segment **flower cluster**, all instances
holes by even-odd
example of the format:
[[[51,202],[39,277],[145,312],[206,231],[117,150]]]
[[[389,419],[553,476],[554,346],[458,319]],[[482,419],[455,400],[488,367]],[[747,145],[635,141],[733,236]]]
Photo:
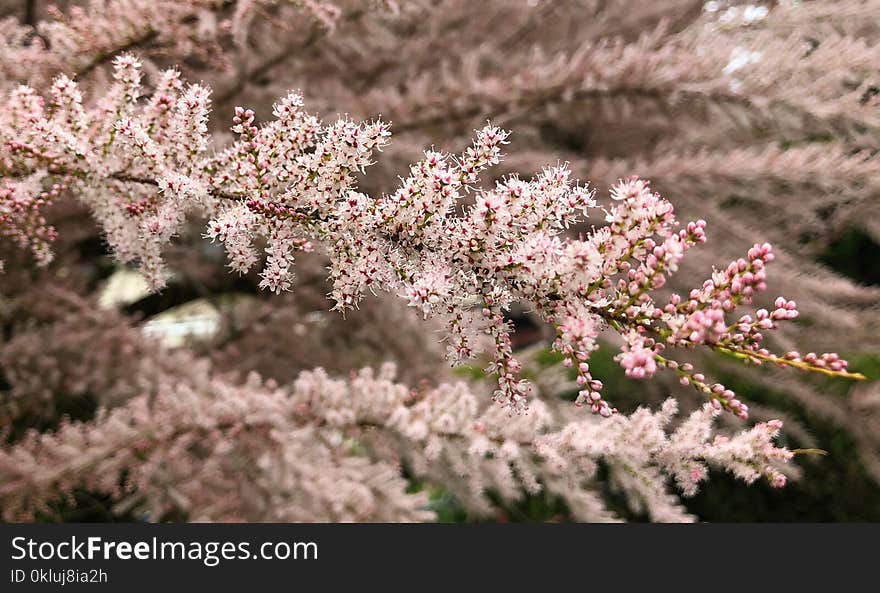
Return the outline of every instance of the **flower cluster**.
[[[21,248],[30,249],[38,263],[45,264],[51,261],[52,255],[50,247],[57,235],[55,229],[48,224],[42,210],[59,196],[62,187],[58,182],[48,189],[43,189],[40,179],[41,175],[37,174],[18,181],[5,179],[0,190],[0,235],[10,239]],[[2,261],[0,261],[0,270],[2,270]]]
[[[135,509],[154,521],[180,513],[195,521],[410,521],[427,519],[423,495],[405,493],[405,483],[393,465],[352,454],[336,434],[296,422],[286,392],[279,390],[238,387],[217,380],[203,385],[179,384],[159,393],[153,401],[143,395],[87,424],[63,424],[55,434],[31,434],[15,447],[0,453],[0,471],[5,476],[2,492],[4,515],[6,519],[33,520],[35,513],[48,513],[51,503],[70,495],[77,486],[106,494],[116,502],[116,512]]]
[[[178,365],[154,396],[140,395],[86,423],[63,422],[55,433],[30,433],[13,445],[0,447],[0,505],[5,520],[31,520],[36,516],[52,517],[53,509],[80,488],[110,497],[116,513],[132,512],[154,522],[177,516],[196,521],[419,521],[433,518],[424,492],[412,493],[396,465],[398,460],[418,482],[447,487],[474,516],[489,516],[498,509],[494,496],[509,504],[541,491],[564,501],[575,519],[595,521],[618,520],[592,486],[601,460],[635,511],[644,510],[656,521],[692,521],[666,485],[671,476],[685,495],[692,495],[711,467],[727,470],[748,483],[762,476],[778,487],[785,483],[779,469],[793,454],[773,444],[780,423],[761,424],[731,437],[711,436],[715,411],[708,404],[670,432],[667,428],[677,408],[671,399],[655,414],[646,409],[608,420],[587,416],[568,423],[546,403],[536,400],[531,413],[510,418],[501,408],[487,404],[462,383],[415,390],[394,381],[394,367],[386,364],[378,373],[366,368],[345,380],[330,378],[322,369],[303,373],[290,385],[280,387],[253,376],[241,385]]]
[[[0,83],[25,80],[35,83],[47,82],[59,72],[87,73],[123,48],[158,42],[171,46],[182,56],[193,55],[204,57],[219,50],[216,37],[221,31],[211,11],[218,4],[212,0],[197,0],[185,2],[176,2],[164,0],[91,0],[83,6],[73,5],[65,13],[55,7],[48,7],[49,18],[33,26],[21,24],[11,17],[0,22],[0,45],[5,55],[0,66]]]
[[[705,347],[757,364],[768,363],[852,377],[835,354],[776,356],[763,346],[763,333],[796,316],[795,303],[781,298],[772,314],[762,310],[731,323],[725,318],[766,288],[765,265],[774,259],[770,244],[757,245],[684,298],[674,293],[665,306],[655,302],[653,292],[664,286],[689,249],[706,241],[704,220],[678,225],[672,204],[636,177],[615,184],[602,224],[576,240],[564,231],[599,209],[592,191],[573,182],[567,166],[548,167],[529,181],[512,175],[487,189],[478,185],[481,173],[499,162],[508,133],[490,125],[478,130],[472,146],[459,156],[428,150],[394,193],[373,197],[357,191],[356,178],[388,141],[390,127],[382,121],[358,123],[343,119],[326,126],[303,110],[301,97],[293,92],[274,106],[274,120],[257,126],[253,110],[236,108],[231,130],[240,138],[220,153],[207,154],[208,89],[198,85],[184,86],[175,70],[163,73],[148,100],[144,100],[140,63],[128,54],[115,60],[115,85],[88,111],[74,82],[62,76],[55,81],[48,110],[33,89],[21,87],[10,94],[0,130],[10,151],[5,167],[14,179],[30,174],[31,184],[61,183],[90,207],[121,262],[138,261],[152,288],[162,287],[166,275],[160,251],[180,230],[193,210],[211,215],[206,236],[226,243],[233,269],[243,273],[260,259],[254,244],[259,237],[267,243],[261,286],[277,292],[291,288],[294,252],[317,248],[329,255],[331,295],[337,309],[355,308],[368,290],[398,293],[423,312],[446,323],[449,357],[457,363],[487,349],[491,360],[486,370],[498,378],[494,399],[518,412],[526,409],[531,384],[520,378],[521,363],[514,357],[506,312],[513,303],[525,303],[557,331],[553,346],[578,370],[579,403],[606,417],[615,411],[601,396],[601,382],[590,375],[589,360],[600,332],[609,328],[624,338],[620,362],[631,377],[649,378],[659,369],[669,369],[705,394],[713,405],[746,417],[748,409],[730,390],[672,358],[671,350]]]
[[[739,353],[756,363],[766,359],[786,363],[754,345],[758,337],[746,344],[728,331],[723,314],[751,301],[752,293],[765,289],[763,263],[773,258],[766,244],[749,251],[749,263],[742,259],[728,267],[728,277],[708,282],[677,307],[656,307],[650,293],[663,286],[688,249],[706,240],[704,220],[690,223],[678,231],[672,205],[651,190],[643,179],[622,181],[612,191],[613,206],[606,213],[607,224],[581,240],[566,238],[563,231],[596,206],[592,192],[572,183],[566,167],[548,168],[531,181],[508,177],[489,191],[474,186],[481,171],[498,162],[506,134],[491,125],[478,131],[473,146],[457,158],[429,150],[395,193],[375,198],[354,191],[344,172],[361,168],[367,161],[351,159],[352,149],[366,155],[381,145],[386,129],[379,123],[362,129],[349,124],[349,137],[330,127],[324,135],[336,144],[336,151],[327,150],[327,140],[316,141],[315,149],[297,161],[299,181],[278,197],[271,209],[252,199],[247,203],[251,232],[237,228],[237,238],[263,233],[270,247],[264,280],[272,289],[286,288],[286,281],[266,281],[287,276],[293,237],[306,244],[323,244],[331,259],[332,296],[338,308],[355,307],[367,288],[399,292],[426,315],[438,316],[448,324],[449,355],[455,361],[473,357],[481,336],[488,336],[492,361],[486,371],[498,375],[497,401],[516,409],[525,409],[529,385],[517,377],[521,365],[513,355],[505,312],[513,302],[527,302],[558,330],[555,345],[578,370],[582,390],[578,402],[607,417],[614,411],[600,396],[601,383],[589,374],[588,359],[600,330],[609,326],[627,340],[621,362],[632,377],[650,377],[657,368],[669,368],[677,364],[660,354],[666,346],[689,347],[700,345]],[[720,385],[705,386],[697,375],[690,378],[717,404],[746,417],[747,408]],[[290,172],[263,159],[273,178],[289,179]],[[245,251],[236,239],[231,250],[234,255]],[[270,141],[262,151],[278,155]],[[465,206],[468,192],[475,196],[471,205]]]
[[[211,196],[195,165],[196,159],[206,151],[208,90],[197,85],[184,86],[175,70],[164,72],[147,102],[138,104],[143,92],[141,65],[132,55],[122,55],[115,60],[115,83],[94,107],[87,110],[77,84],[63,75],[54,80],[48,105],[28,87],[20,87],[9,93],[0,138],[8,150],[4,164],[13,183],[18,183],[17,195],[23,192],[22,171],[31,177],[39,175],[31,192],[38,196],[55,195],[64,190],[74,193],[90,208],[119,260],[125,262],[138,261],[152,286],[161,287],[167,275],[161,260],[161,249],[180,230],[189,209],[210,207]]]
[[[229,38],[239,48],[246,43],[252,21],[259,12],[272,10],[279,25],[302,20],[303,13],[326,29],[332,29],[341,16],[342,10],[336,3],[319,0],[302,0],[286,3],[275,0],[255,0],[231,3],[214,0],[90,0],[82,6],[74,5],[63,11],[51,5],[46,9],[49,17],[33,26],[21,24],[14,18],[0,19],[0,47],[4,53],[0,64],[0,88],[13,81],[46,82],[60,72],[86,74],[127,48],[137,47],[160,56],[172,52],[180,59],[191,57],[221,67],[228,67],[227,50]]]

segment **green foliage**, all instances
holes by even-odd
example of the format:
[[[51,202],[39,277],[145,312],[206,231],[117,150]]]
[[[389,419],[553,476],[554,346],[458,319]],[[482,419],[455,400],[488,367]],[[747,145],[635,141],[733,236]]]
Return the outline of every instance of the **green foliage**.
[[[849,277],[863,284],[880,285],[880,244],[876,243],[864,230],[854,227],[850,227],[845,231],[820,254],[819,261],[825,264],[839,273]]]

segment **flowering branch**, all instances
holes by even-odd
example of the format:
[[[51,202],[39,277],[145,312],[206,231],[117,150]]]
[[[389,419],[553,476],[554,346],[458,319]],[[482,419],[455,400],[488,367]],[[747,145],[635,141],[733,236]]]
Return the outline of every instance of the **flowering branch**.
[[[670,369],[707,396],[712,405],[747,418],[748,408],[731,390],[672,358],[671,351],[700,347],[731,354],[755,364],[771,363],[837,376],[859,379],[835,353],[773,355],[763,344],[764,332],[798,316],[795,302],[779,297],[772,312],[762,309],[731,322],[726,318],[766,289],[766,265],[774,259],[770,244],[755,245],[746,255],[718,271],[685,298],[675,293],[666,304],[656,302],[652,292],[663,287],[689,249],[706,241],[704,220],[678,225],[672,204],[651,190],[648,182],[633,177],[614,186],[602,226],[575,240],[564,232],[598,208],[593,191],[572,182],[567,166],[548,167],[530,181],[510,176],[488,190],[478,187],[481,173],[499,162],[508,133],[490,125],[477,132],[472,146],[457,157],[429,150],[394,193],[372,197],[357,191],[355,176],[372,163],[372,154],[386,146],[390,132],[387,123],[340,120],[326,126],[302,109],[302,97],[292,92],[273,107],[275,119],[259,127],[251,110],[236,107],[232,129],[239,139],[217,154],[208,154],[209,90],[199,85],[184,86],[175,70],[163,73],[149,100],[143,102],[140,62],[125,54],[115,60],[115,85],[90,110],[85,108],[76,83],[62,76],[54,83],[48,108],[34,90],[23,86],[10,93],[0,124],[0,136],[10,152],[2,164],[10,196],[51,183],[53,192],[69,191],[90,207],[121,262],[138,262],[152,288],[161,288],[167,275],[160,253],[195,210],[211,217],[205,236],[225,244],[233,270],[244,273],[259,260],[255,239],[267,241],[261,286],[277,292],[291,288],[294,253],[319,248],[329,255],[330,296],[338,310],[356,307],[367,290],[396,292],[425,314],[445,322],[449,357],[456,363],[488,350],[492,360],[486,371],[498,377],[494,400],[518,412],[526,409],[531,385],[520,377],[521,364],[513,354],[506,312],[514,302],[525,303],[555,329],[554,347],[577,372],[580,391],[576,402],[607,418],[616,411],[601,395],[602,383],[590,374],[589,359],[601,330],[612,329],[624,342],[618,361],[632,378],[650,378],[658,369]],[[12,236],[49,236],[38,219]]]
[[[432,389],[414,390],[395,382],[393,364],[376,373],[366,368],[345,381],[330,378],[320,369],[304,373],[291,385],[280,389],[253,376],[241,386],[199,372],[180,372],[153,396],[139,396],[85,424],[65,423],[53,434],[31,433],[14,445],[0,448],[0,505],[5,520],[31,520],[38,514],[51,512],[52,505],[82,487],[111,497],[115,512],[138,511],[153,521],[180,515],[194,521],[399,521],[432,519],[424,493],[408,494],[393,459],[400,459],[417,479],[449,488],[469,511],[480,517],[494,512],[490,491],[509,504],[542,491],[563,500],[578,520],[615,520],[592,487],[600,461],[608,465],[613,480],[625,489],[635,510],[645,509],[655,521],[692,521],[665,485],[670,475],[685,495],[693,494],[712,466],[728,470],[749,484],[762,476],[777,488],[786,482],[779,469],[793,454],[772,444],[782,423],[773,420],[731,437],[711,436],[715,410],[709,405],[691,415],[674,432],[665,430],[677,409],[670,398],[656,414],[644,409],[606,421],[590,417],[562,423],[544,402],[536,401],[530,414],[511,418],[496,406],[487,406],[463,384],[445,384]]]

